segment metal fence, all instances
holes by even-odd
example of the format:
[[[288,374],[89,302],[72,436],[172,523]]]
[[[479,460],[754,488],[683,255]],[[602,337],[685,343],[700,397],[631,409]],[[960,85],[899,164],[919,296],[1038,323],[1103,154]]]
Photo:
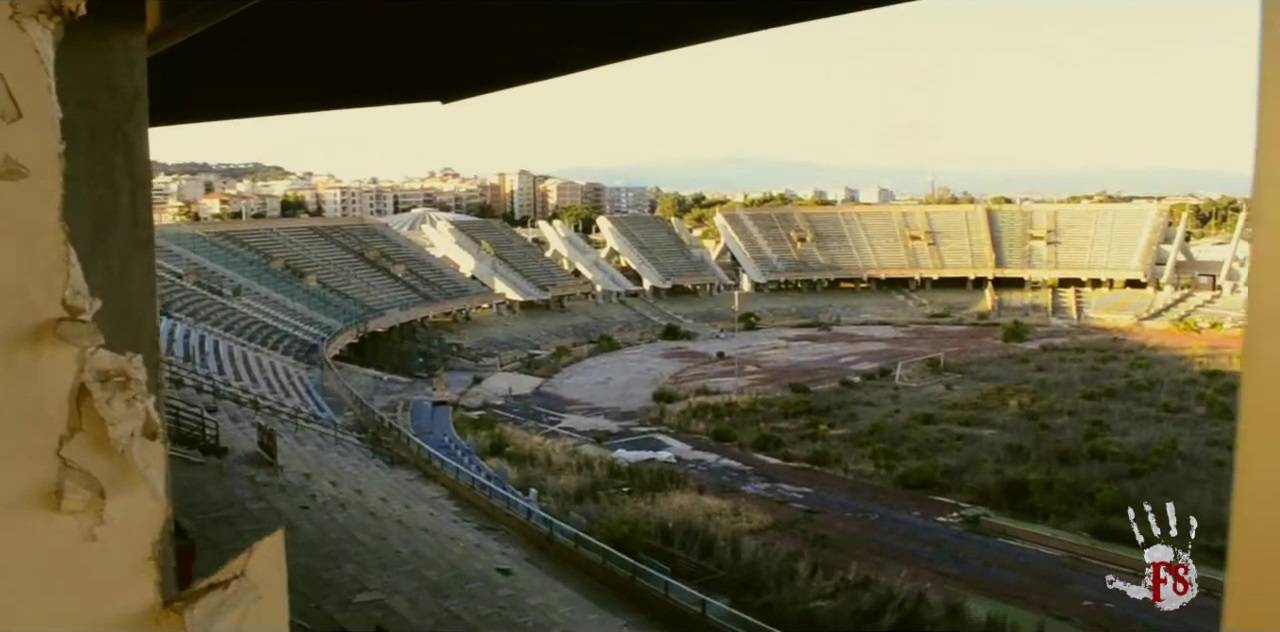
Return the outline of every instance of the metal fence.
[[[364,399],[346,380],[328,357],[321,359],[322,386],[331,395],[346,403],[350,411],[371,427],[383,430],[387,438],[418,460],[419,465],[427,465],[450,477],[509,514],[546,534],[548,538],[576,552],[589,561],[629,578],[635,586],[661,597],[684,610],[697,615],[723,629],[738,632],[779,632],[777,629],[689,587],[618,551],[548,514],[518,495],[509,492],[479,476],[415,437],[410,430],[387,418]]]

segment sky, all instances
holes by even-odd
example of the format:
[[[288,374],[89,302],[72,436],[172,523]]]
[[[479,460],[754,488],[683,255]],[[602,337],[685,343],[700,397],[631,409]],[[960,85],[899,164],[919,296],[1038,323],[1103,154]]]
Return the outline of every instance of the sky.
[[[526,169],[540,173],[688,190],[696,188],[744,190],[877,185],[920,191],[932,175],[940,185],[980,192],[1074,192],[1061,189],[1247,193],[1254,155],[1260,7],[1257,0],[919,0],[910,3],[764,31],[654,55],[444,105],[428,103],[152,128],[151,158],[164,161],[260,162],[347,178],[414,176],[448,165],[466,174]]]

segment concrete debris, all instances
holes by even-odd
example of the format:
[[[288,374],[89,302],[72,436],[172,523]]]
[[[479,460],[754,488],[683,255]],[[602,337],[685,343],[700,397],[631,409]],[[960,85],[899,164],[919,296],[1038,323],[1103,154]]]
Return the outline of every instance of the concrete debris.
[[[676,458],[670,451],[636,450],[617,449],[611,455],[616,459],[631,464],[652,461],[675,464]]]
[[[105,339],[95,323],[88,321],[69,319],[64,318],[57,321],[55,325],[55,333],[60,340],[80,349],[89,349],[105,345]]]
[[[80,398],[80,412],[82,420],[96,415],[104,423],[109,441],[116,452],[127,457],[136,467],[156,497],[165,498],[165,462],[168,454],[162,441],[162,426],[151,395],[146,388],[147,374],[140,355],[134,354],[120,355],[100,347],[86,351]]]

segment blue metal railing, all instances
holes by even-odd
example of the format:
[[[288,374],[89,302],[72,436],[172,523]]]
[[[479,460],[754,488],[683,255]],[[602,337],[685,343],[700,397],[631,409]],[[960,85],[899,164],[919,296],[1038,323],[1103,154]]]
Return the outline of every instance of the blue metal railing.
[[[660,573],[548,514],[523,497],[489,481],[414,436],[411,430],[389,419],[364,399],[347,381],[329,358],[322,357],[322,387],[341,400],[366,423],[387,432],[387,436],[419,461],[450,477],[512,516],[545,533],[554,541],[576,552],[589,560],[632,580],[634,585],[662,598],[686,611],[699,616],[722,629],[737,632],[779,632],[777,629]]]

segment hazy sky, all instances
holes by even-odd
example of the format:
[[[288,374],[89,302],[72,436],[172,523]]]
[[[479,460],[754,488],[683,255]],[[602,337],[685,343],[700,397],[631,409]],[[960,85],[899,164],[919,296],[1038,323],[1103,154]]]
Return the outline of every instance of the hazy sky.
[[[1013,170],[1031,175],[1063,170],[1205,171],[1247,176],[1253,167],[1259,15],[1257,0],[921,0],[907,4],[776,29],[638,59],[442,106],[434,103],[157,128],[151,131],[152,157],[162,161],[257,161],[347,177],[412,175],[447,165],[469,174],[524,168],[546,173],[583,166],[625,169],[629,165],[748,159],[803,161],[854,171],[869,167],[926,172]]]

